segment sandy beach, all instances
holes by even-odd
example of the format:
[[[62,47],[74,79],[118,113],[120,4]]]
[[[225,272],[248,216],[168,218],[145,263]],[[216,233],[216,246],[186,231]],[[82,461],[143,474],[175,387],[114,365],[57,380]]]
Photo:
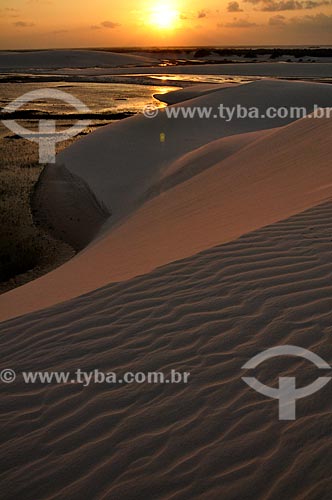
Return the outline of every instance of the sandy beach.
[[[331,333],[332,307],[332,218],[331,121],[332,84],[272,78],[277,67],[279,77],[332,77],[332,62],[284,64],[243,64],[225,68],[225,74],[258,75],[267,78],[245,83],[195,85],[154,97],[168,105],[151,118],[141,113],[99,128],[58,153],[55,164],[46,165],[34,192],[33,207],[44,224],[52,226],[54,233],[77,250],[76,256],[49,273],[0,296],[0,339],[2,366],[20,374],[29,370],[74,373],[78,369],[88,372],[185,372],[190,374],[188,383],[128,384],[27,383],[19,375],[13,384],[0,384],[2,413],[0,489],[5,500],[160,499],[331,500],[331,382],[314,394],[296,401],[296,419],[278,420],[278,401],[253,391],[241,378],[247,375],[243,365],[254,356],[272,347],[291,345],[310,350],[330,364],[332,357]],[[256,368],[253,375],[270,387],[278,387],[278,377],[296,377],[297,388],[314,382],[321,370],[300,357],[279,357]],[[108,55],[101,52],[98,63],[114,73],[122,71],[157,73],[154,56],[129,54]],[[213,114],[221,104],[226,108],[258,108],[260,118],[238,117],[228,121]],[[267,117],[266,108],[306,108],[306,116]],[[107,70],[88,68],[90,54],[83,51],[72,71],[90,74]],[[26,58],[19,54],[14,63],[24,69],[40,63],[36,55]],[[183,109],[214,109],[208,118],[184,116]],[[220,72],[219,64],[188,68],[180,71]],[[51,56],[48,67],[54,69],[59,62]],[[6,55],[0,55],[0,65],[6,66]],[[315,109],[324,110],[319,116],[312,114]]]

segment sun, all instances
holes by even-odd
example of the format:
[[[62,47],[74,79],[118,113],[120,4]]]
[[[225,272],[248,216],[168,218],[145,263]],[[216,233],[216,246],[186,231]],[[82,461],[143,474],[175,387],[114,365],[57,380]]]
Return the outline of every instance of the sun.
[[[171,6],[170,4],[165,2],[166,3],[160,3],[151,9],[149,22],[153,26],[160,29],[169,29],[175,27],[175,25],[179,15],[178,11]]]

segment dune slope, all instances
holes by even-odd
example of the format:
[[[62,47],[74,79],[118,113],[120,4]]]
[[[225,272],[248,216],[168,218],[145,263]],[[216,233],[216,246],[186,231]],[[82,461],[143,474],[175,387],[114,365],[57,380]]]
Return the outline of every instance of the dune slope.
[[[112,282],[126,280],[173,261],[187,257],[215,245],[233,240],[241,235],[290,216],[322,202],[332,196],[332,173],[330,169],[332,121],[328,119],[306,118],[266,134],[207,169],[149,200],[118,226],[107,228],[107,222],[103,234],[69,262],[47,275],[22,287],[3,295],[0,300],[2,319],[25,313],[69,299]],[[198,150],[197,163],[201,161],[202,150]],[[195,155],[189,162],[195,169]],[[206,159],[210,158],[208,145]],[[214,155],[215,142],[211,146]]]
[[[261,117],[260,119],[245,118],[228,121],[214,117],[220,104],[231,109],[239,105],[248,108],[257,107],[261,114],[265,114],[268,107],[306,107],[309,114],[313,109],[315,104],[322,107],[330,107],[332,100],[332,85],[268,80],[229,87],[224,87],[219,90],[174,105],[175,108],[181,107],[185,109],[202,107],[214,109],[210,118],[201,118],[197,115],[192,119],[179,116],[173,119],[167,117],[165,111],[160,111],[156,118],[148,119],[141,115],[103,127],[74,144],[58,155],[57,162],[63,165],[73,173],[80,176],[90,187],[98,199],[111,210],[114,219],[121,217],[137,207],[137,200],[141,198],[143,193],[158,181],[165,167],[185,154],[214,140],[238,134],[284,126],[296,120],[296,117],[278,118]],[[160,141],[160,133],[165,134],[165,142]]]
[[[15,383],[0,385],[4,421],[0,432],[1,492],[5,500],[24,498],[30,500],[94,498],[128,500],[140,498],[179,499],[205,498],[234,500],[329,499],[332,486],[329,464],[331,459],[331,383],[313,396],[297,401],[297,420],[280,422],[277,417],[277,402],[256,393],[246,386],[240,378],[247,374],[240,366],[263,349],[285,344],[293,344],[311,349],[326,360],[331,360],[332,277],[332,203],[327,203],[224,245],[218,246],[124,283],[110,285],[64,304],[2,324],[0,342],[3,364],[19,372],[23,370],[99,370],[109,372],[172,370],[191,372],[188,384],[143,384],[117,385],[97,384],[84,388],[76,384],[24,385],[19,377]],[[295,359],[288,363],[281,359],[261,366],[254,374],[264,383],[272,386],[280,375],[296,376],[299,386],[305,386],[318,376],[312,364]]]

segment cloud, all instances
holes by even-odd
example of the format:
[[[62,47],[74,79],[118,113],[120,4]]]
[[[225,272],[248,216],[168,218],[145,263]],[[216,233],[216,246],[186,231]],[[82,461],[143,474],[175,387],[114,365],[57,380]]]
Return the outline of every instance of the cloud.
[[[286,20],[285,16],[281,15],[275,15],[269,19],[269,25],[271,26],[278,27],[282,27],[286,25]]]
[[[0,9],[0,17],[13,18],[19,17],[19,10],[14,8],[10,8],[6,7],[8,8]]]
[[[35,24],[30,22],[18,21],[13,23],[14,26],[20,28],[26,28],[35,26]]]
[[[182,12],[181,12],[179,17],[180,17],[181,20],[194,20],[207,18],[211,13],[212,12],[206,9],[202,9],[197,12],[192,11]]]
[[[235,19],[231,22],[230,22],[223,24],[218,24],[217,26],[221,28],[250,28],[256,26],[257,26],[257,24],[246,19],[242,18],[243,19],[233,18]]]
[[[120,24],[115,22],[109,21],[103,21],[101,24],[101,26],[107,28],[112,29],[116,28],[120,26]]]
[[[236,1],[231,1],[228,3],[227,10],[229,12],[243,12],[243,9],[241,9],[239,3]]]
[[[69,31],[65,29],[58,29],[60,30],[56,30],[52,31],[52,34],[57,35],[57,34],[61,34],[68,33]]]
[[[91,29],[95,30],[105,28],[110,29],[114,29],[121,26],[120,24],[115,22],[109,21],[104,21],[97,25],[91,25],[90,28]]]
[[[269,20],[268,25],[275,27],[286,27],[291,28],[293,32],[297,32],[301,30],[307,32],[328,32],[331,30],[332,20],[332,15],[328,16],[322,13],[321,13],[314,16],[310,15],[299,17],[294,17],[288,20],[282,15],[278,15],[272,16]]]
[[[256,10],[267,12],[292,11],[290,10],[309,10],[317,8],[323,6],[327,6],[332,5],[331,0],[244,0],[245,2],[250,3],[254,5],[260,5]]]
[[[313,1],[309,0],[305,2],[304,2],[306,6],[306,9],[311,9],[322,6],[327,6],[332,5],[332,2],[327,0],[325,1]]]
[[[330,5],[330,1],[326,0],[313,1],[313,0],[306,1],[288,0],[284,0],[278,1],[271,0],[263,3],[265,4],[261,10],[271,12],[275,11],[298,10],[308,10],[316,8],[321,6],[325,6]]]
[[[200,10],[197,14],[197,18],[200,19],[207,17],[208,12],[205,10]]]
[[[295,17],[290,19],[290,23],[297,26],[305,28],[315,28],[319,30],[327,30],[327,31],[331,30],[332,22],[332,15],[327,15],[320,13],[314,16],[310,15],[299,17]]]

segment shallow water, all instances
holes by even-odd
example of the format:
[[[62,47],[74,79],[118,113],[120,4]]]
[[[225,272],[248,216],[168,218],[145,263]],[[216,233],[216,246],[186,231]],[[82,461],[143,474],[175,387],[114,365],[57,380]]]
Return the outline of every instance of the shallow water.
[[[36,82],[32,83],[0,83],[0,108],[4,107],[11,102],[28,92],[40,89],[54,89],[63,91],[81,100],[89,109],[95,113],[138,112],[142,111],[146,105],[152,104],[158,107],[163,107],[166,105],[153,98],[153,94],[160,94],[179,89],[178,87],[151,85],[145,85],[116,83],[62,82]],[[20,109],[41,111],[51,113],[67,114],[77,111],[66,103],[57,99],[53,100],[36,100],[24,105]]]
[[[145,75],[154,80],[158,80],[164,82],[177,82],[182,83],[186,82],[197,83],[214,83],[218,84],[229,83],[244,83],[258,79],[260,77],[252,77],[238,76],[212,75],[182,74],[165,74],[161,75],[155,74]]]

